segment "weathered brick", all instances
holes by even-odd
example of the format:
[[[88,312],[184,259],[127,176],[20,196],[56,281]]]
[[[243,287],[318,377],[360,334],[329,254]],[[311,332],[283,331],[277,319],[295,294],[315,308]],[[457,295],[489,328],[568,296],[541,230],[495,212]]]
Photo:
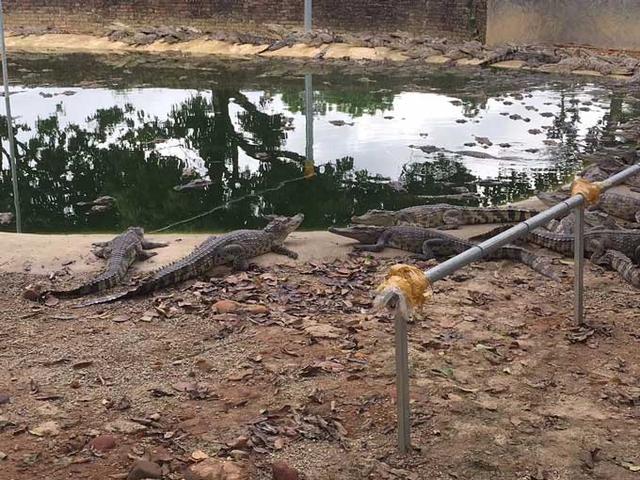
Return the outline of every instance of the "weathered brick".
[[[44,26],[60,28],[76,32],[95,32],[96,27],[105,26],[117,21],[132,25],[190,25],[208,30],[227,27],[241,26],[258,29],[268,23],[301,26],[303,19],[304,0],[64,0],[4,0],[8,28],[23,26],[40,27]],[[476,38],[484,39],[486,28],[486,0],[313,0],[314,26],[322,28],[328,28],[337,31],[404,31],[459,39]]]

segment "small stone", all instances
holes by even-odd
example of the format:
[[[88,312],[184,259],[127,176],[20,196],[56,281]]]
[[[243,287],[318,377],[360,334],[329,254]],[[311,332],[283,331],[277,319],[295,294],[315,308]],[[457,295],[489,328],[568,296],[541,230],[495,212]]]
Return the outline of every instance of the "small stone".
[[[131,480],[154,479],[160,479],[162,475],[161,467],[157,464],[146,460],[137,460],[133,465],[129,472],[127,476],[127,480]]]
[[[240,449],[244,449],[248,447],[249,437],[245,436],[238,436],[233,442],[227,443],[227,445],[230,449],[235,450]]]
[[[105,430],[112,432],[116,432],[126,434],[133,434],[142,431],[146,430],[146,427],[140,424],[133,422],[125,420],[120,419],[109,423],[105,425]]]
[[[209,360],[202,358],[198,359],[196,359],[194,363],[195,367],[204,372],[208,372],[212,371],[214,367],[212,363]]]
[[[57,422],[53,421],[49,421],[41,424],[28,431],[33,435],[43,437],[51,437],[56,436],[60,434],[60,428]]]
[[[10,401],[10,396],[7,394],[0,392],[0,405],[9,403]]]
[[[112,435],[106,434],[104,435],[100,435],[91,440],[89,444],[89,448],[94,451],[98,453],[103,453],[116,447],[117,443],[117,437]]]
[[[248,305],[244,307],[241,310],[247,313],[254,314],[265,314],[269,313],[269,308],[263,305]]]
[[[0,461],[5,460],[8,456],[7,454],[1,451],[0,452]]]
[[[39,284],[29,284],[25,289],[22,294],[23,298],[24,298],[30,301],[34,301],[34,302],[39,300],[43,292],[43,287]]]
[[[298,471],[282,461],[277,461],[272,464],[273,480],[299,480],[300,477]]]
[[[206,459],[210,457],[209,456],[208,454],[201,450],[197,450],[193,452],[192,451],[191,458],[195,461],[201,461]]]
[[[249,480],[249,476],[245,467],[241,464],[232,461],[209,458],[190,467],[191,477],[195,480]]]
[[[228,454],[235,460],[243,460],[249,458],[249,452],[248,452],[244,450],[233,450]]]
[[[217,302],[211,307],[218,313],[231,313],[237,311],[241,305],[239,303],[229,300],[221,300]]]

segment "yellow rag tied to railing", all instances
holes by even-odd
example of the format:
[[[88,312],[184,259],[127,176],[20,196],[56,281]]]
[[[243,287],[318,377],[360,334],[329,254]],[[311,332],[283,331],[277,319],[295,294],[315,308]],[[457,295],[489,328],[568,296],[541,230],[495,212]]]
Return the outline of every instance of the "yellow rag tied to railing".
[[[387,303],[393,295],[401,296],[399,308],[406,309],[409,314],[417,308],[421,307],[432,294],[431,286],[423,271],[416,267],[404,264],[397,264],[390,267],[385,280],[377,289],[376,305],[380,307],[387,306]]]
[[[600,200],[600,196],[602,192],[601,185],[597,182],[593,183],[585,179],[579,177],[574,180],[571,189],[571,195],[574,196],[579,194],[583,196],[587,205],[592,205],[596,203]]]

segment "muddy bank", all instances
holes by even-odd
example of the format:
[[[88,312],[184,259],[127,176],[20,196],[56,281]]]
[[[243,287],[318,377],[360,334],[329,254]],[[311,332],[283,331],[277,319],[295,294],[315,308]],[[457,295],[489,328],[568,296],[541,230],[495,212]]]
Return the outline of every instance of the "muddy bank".
[[[38,52],[133,53],[173,54],[195,56],[252,57],[296,59],[315,62],[347,60],[353,62],[373,62],[464,67],[492,66],[496,68],[522,70],[533,72],[586,75],[640,84],[640,60],[631,54],[574,47],[512,46],[487,47],[476,41],[458,43],[444,39],[412,36],[407,34],[359,34],[340,35],[329,32],[306,33],[281,31],[263,35],[248,34],[239,32],[206,32],[194,29],[159,27],[136,29],[122,27],[94,35],[52,32],[48,30],[28,29],[13,32],[7,40],[8,48],[13,51]]]
[[[48,275],[53,272],[63,272],[73,274],[85,274],[102,270],[105,261],[96,258],[91,252],[91,243],[111,240],[114,235],[106,234],[50,235],[0,233],[0,272],[29,273],[43,275]],[[311,261],[330,261],[346,257],[351,251],[354,241],[326,232],[294,232],[288,239],[287,246],[299,254],[299,259],[295,261],[279,255],[269,254],[257,258],[252,262],[262,266],[281,264],[289,265]],[[168,243],[170,246],[156,250],[158,255],[144,262],[136,262],[133,267],[134,271],[147,272],[185,256],[210,235],[206,234],[147,234],[147,238]],[[496,225],[467,226],[455,232],[464,238],[486,232]],[[382,255],[386,257],[396,256],[401,252],[388,249]]]

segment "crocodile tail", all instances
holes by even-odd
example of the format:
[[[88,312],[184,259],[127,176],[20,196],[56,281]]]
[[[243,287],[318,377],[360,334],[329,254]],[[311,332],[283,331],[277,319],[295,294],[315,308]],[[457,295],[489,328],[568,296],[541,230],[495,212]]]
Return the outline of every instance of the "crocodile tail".
[[[573,236],[551,232],[541,229],[535,229],[527,235],[527,240],[535,244],[565,255],[569,255],[573,253],[574,240]]]
[[[117,272],[109,272],[95,278],[92,280],[76,288],[69,290],[50,291],[48,293],[59,298],[74,298],[98,292],[104,291],[115,286],[122,276]]]
[[[640,288],[640,268],[632,262],[630,258],[625,255],[621,252],[614,250],[607,250],[601,259],[608,264],[629,284],[636,288]]]
[[[510,246],[501,247],[497,253],[498,258],[514,260],[526,265],[540,274],[557,282],[561,282],[561,278],[558,272],[555,271],[552,265],[550,257],[539,255],[520,247]]]
[[[133,289],[127,291],[116,293],[91,300],[84,302],[75,305],[74,308],[80,308],[95,305],[109,303],[119,300],[131,298],[144,293],[140,286]]]

